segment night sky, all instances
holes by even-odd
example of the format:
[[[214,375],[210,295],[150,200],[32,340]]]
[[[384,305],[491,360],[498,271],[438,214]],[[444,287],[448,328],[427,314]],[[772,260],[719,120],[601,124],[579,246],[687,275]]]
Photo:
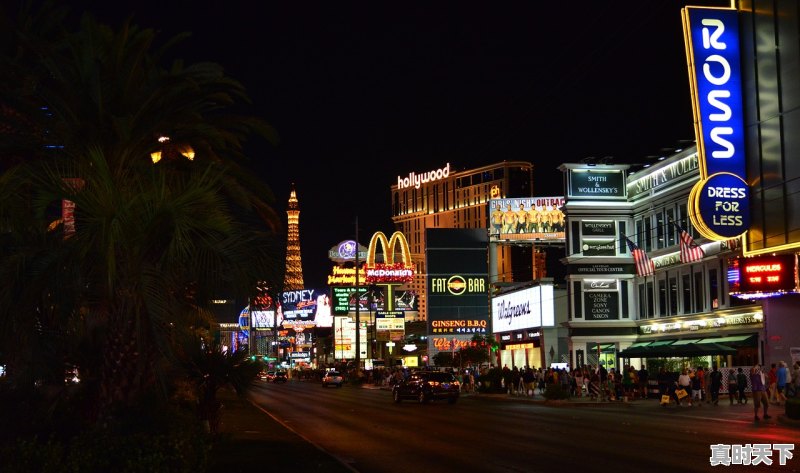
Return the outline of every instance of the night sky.
[[[193,36],[173,53],[188,62],[211,61],[223,65],[229,75],[243,83],[254,102],[252,112],[275,126],[282,140],[275,146],[256,140],[247,144],[253,167],[274,191],[276,209],[284,216],[291,183],[295,183],[301,207],[300,232],[306,287],[324,287],[331,264],[326,250],[341,240],[354,238],[356,215],[362,244],[376,231],[392,232],[390,187],[399,175],[441,168],[448,162],[455,171],[508,160],[526,160],[535,164],[535,196],[563,195],[558,164],[578,161],[589,156],[614,158],[613,163],[642,163],[694,137],[680,14],[681,1],[467,2],[240,2],[121,0],[107,1],[81,0],[69,2],[77,12],[87,11],[115,27],[127,16],[135,23],[162,32],[164,39],[188,30]],[[729,5],[724,1],[704,1],[691,4]]]

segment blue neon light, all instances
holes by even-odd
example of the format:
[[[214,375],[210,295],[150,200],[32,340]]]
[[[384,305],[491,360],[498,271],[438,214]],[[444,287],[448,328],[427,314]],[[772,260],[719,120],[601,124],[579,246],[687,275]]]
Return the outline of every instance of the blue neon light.
[[[692,56],[694,67],[701,136],[701,145],[703,146],[707,175],[711,175],[721,172],[729,172],[744,178],[746,169],[745,162],[742,93],[738,19],[737,10],[687,8],[691,30]]]

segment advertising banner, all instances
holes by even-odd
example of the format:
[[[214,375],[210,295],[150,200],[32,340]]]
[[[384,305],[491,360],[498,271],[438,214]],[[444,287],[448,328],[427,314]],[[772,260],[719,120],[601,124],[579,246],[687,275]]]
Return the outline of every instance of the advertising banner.
[[[555,323],[555,314],[553,286],[549,284],[528,288],[514,292],[500,295],[492,299],[492,325],[495,333],[500,333],[539,327],[553,327]]]
[[[280,303],[277,316],[278,322],[286,328],[296,328],[301,327],[306,328],[315,326],[322,327],[331,327],[333,322],[333,315],[329,297],[326,291],[321,291],[314,289],[302,289],[292,291],[280,292],[279,297]]]
[[[538,197],[491,199],[489,204],[490,238],[494,240],[498,239],[507,240],[528,240],[563,241],[565,237],[565,222],[563,213],[560,209],[565,203],[564,197],[556,196],[552,197]]]
[[[586,320],[604,320],[619,319],[619,296],[618,292],[604,291],[597,291],[595,292],[584,292],[584,314]]]

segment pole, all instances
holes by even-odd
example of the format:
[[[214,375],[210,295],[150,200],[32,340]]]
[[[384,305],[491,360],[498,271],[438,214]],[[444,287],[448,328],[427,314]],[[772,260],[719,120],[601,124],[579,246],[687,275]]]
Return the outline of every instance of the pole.
[[[355,280],[356,302],[356,310],[355,314],[356,322],[355,349],[355,360],[356,376],[358,376],[358,372],[360,368],[360,299],[358,291],[359,291],[359,253],[358,249],[359,245],[359,239],[358,218],[356,215],[355,222],[355,239],[356,243],[355,268]]]

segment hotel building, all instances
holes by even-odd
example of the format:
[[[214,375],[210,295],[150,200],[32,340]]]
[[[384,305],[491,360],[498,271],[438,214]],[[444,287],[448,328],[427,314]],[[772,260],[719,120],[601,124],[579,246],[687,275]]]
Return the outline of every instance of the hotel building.
[[[453,170],[450,163],[437,170],[417,174],[413,172],[406,176],[398,176],[396,184],[391,187],[392,203],[392,219],[397,229],[404,234],[408,242],[416,271],[414,280],[406,286],[418,294],[419,320],[427,320],[426,276],[425,259],[426,253],[425,230],[436,228],[469,229],[489,229],[489,201],[494,198],[517,197],[532,197],[533,166],[530,162],[506,161],[468,170]],[[489,282],[527,281],[544,275],[544,261],[541,255],[537,256],[530,245],[524,246],[492,245],[496,254],[496,262],[489,270]]]

